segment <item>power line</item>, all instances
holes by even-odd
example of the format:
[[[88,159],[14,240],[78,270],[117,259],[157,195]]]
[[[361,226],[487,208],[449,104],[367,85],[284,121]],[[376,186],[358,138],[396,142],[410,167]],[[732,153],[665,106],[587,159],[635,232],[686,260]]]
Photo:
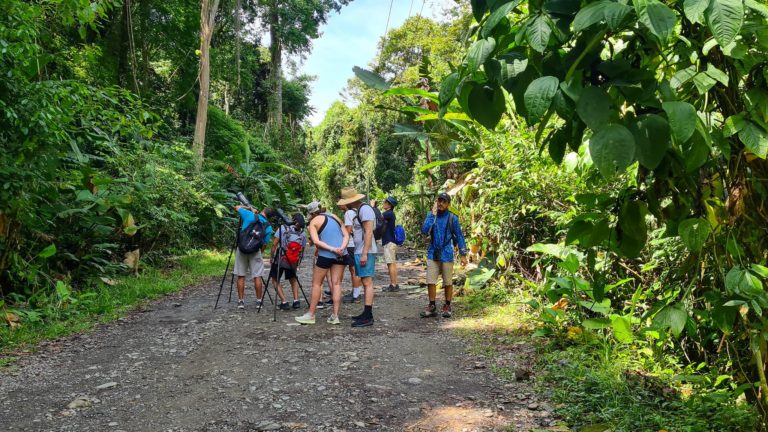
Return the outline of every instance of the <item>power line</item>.
[[[421,16],[426,2],[426,0],[423,0],[422,6],[419,13],[419,16]]]
[[[410,19],[411,14],[414,1],[415,0],[411,0],[410,6],[409,9],[408,16]]]
[[[391,12],[392,12],[392,8],[394,1],[395,0],[391,0],[388,14],[387,19],[386,26],[384,34],[385,39],[387,34],[390,22]]]

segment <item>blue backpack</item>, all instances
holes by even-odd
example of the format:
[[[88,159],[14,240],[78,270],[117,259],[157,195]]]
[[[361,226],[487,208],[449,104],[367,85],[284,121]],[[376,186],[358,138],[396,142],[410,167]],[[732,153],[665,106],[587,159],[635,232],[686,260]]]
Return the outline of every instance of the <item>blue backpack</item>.
[[[394,243],[399,246],[403,245],[406,239],[406,233],[403,226],[401,225],[396,225],[394,232]]]

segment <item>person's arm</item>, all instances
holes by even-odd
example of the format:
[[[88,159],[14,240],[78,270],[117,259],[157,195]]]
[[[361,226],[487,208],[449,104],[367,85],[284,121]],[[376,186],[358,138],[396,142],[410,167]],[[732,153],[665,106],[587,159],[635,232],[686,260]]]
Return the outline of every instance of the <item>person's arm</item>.
[[[319,225],[321,225],[321,221],[316,217],[309,225],[309,230],[311,241],[315,245],[317,250],[322,249],[330,251],[338,254],[338,249],[334,248],[326,243],[321,241],[319,237],[318,230]]]
[[[435,222],[435,217],[434,213],[428,213],[428,214],[422,227],[422,234],[426,235],[430,234],[430,232]]]
[[[361,252],[360,262],[361,266],[365,266],[367,263],[368,252],[371,246],[373,238],[373,220],[368,220],[361,223],[361,225],[364,231],[363,248]]]
[[[343,251],[346,250],[348,243],[349,243],[350,235],[349,231],[346,229],[343,223],[340,219],[335,216],[332,217],[339,223],[339,224],[342,229],[341,229],[343,237],[342,246],[341,244],[340,251],[342,252],[341,257],[343,255]]]

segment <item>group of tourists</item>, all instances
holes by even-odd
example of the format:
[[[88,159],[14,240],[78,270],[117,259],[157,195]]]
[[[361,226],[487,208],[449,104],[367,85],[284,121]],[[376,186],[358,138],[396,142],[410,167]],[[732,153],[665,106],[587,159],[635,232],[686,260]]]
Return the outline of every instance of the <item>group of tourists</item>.
[[[339,311],[342,303],[363,303],[362,312],[352,318],[352,327],[365,327],[373,325],[374,279],[377,255],[381,254],[386,264],[390,283],[383,292],[399,292],[397,257],[398,244],[404,240],[404,231],[396,222],[394,210],[398,202],[392,195],[382,202],[384,212],[380,212],[375,201],[366,202],[364,194],[359,193],[353,188],[343,188],[336,204],[343,213],[343,219],[324,208],[320,202],[312,202],[306,206],[307,219],[300,213],[295,213],[290,221],[282,221],[279,229],[275,232],[269,222],[278,216],[274,209],[267,208],[260,212],[240,205],[235,207],[241,219],[240,237],[251,235],[263,240],[263,246],[258,252],[246,253],[237,245],[234,272],[237,278],[238,308],[243,309],[245,277],[253,277],[257,307],[262,305],[264,290],[262,275],[265,269],[262,254],[267,245],[271,245],[270,252],[271,260],[269,277],[276,290],[280,303],[277,307],[283,310],[300,309],[299,292],[300,286],[296,272],[304,248],[308,243],[314,246],[315,256],[308,312],[294,319],[300,324],[315,324],[317,310],[327,304],[332,310],[327,322],[333,325],[340,325]],[[449,210],[451,196],[441,192],[426,217],[420,232],[428,237],[426,282],[428,289],[429,304],[419,315],[424,318],[441,316],[448,318],[452,316],[451,302],[453,295],[452,278],[455,246],[459,251],[463,264],[466,264],[467,248],[458,217]],[[352,291],[342,297],[342,281],[345,269],[350,269]],[[439,313],[436,303],[436,283],[441,277],[445,300]],[[280,279],[286,279],[291,283],[293,302],[289,303],[280,283]],[[324,301],[323,288],[327,281],[330,299]],[[309,235],[309,240],[304,236],[305,228]],[[376,244],[381,239],[381,248]]]

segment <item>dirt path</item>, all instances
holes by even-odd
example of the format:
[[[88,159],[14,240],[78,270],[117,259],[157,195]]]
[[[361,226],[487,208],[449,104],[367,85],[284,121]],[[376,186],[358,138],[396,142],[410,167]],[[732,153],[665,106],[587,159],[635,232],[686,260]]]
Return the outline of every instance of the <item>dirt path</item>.
[[[467,353],[467,345],[447,328],[453,320],[417,318],[426,297],[421,287],[390,294],[379,294],[384,283],[384,266],[379,263],[374,327],[351,329],[349,317],[360,312],[360,304],[342,306],[342,326],[326,325],[327,309],[318,314],[318,325],[296,326],[293,317],[305,312],[279,312],[274,323],[270,307],[257,314],[252,302],[253,290],[246,291],[246,311],[237,310],[234,302],[227,303],[227,287],[218,310],[212,308],[219,287],[216,280],[155,302],[130,316],[86,334],[42,345],[41,351],[17,363],[14,370],[0,374],[0,429],[7,431],[225,431],[292,430],[325,431],[435,431],[528,430],[548,424],[547,412],[529,408],[531,391],[527,382],[503,383],[479,359]],[[403,279],[424,277],[422,268],[404,268]],[[299,277],[309,296],[309,266],[305,265]]]

